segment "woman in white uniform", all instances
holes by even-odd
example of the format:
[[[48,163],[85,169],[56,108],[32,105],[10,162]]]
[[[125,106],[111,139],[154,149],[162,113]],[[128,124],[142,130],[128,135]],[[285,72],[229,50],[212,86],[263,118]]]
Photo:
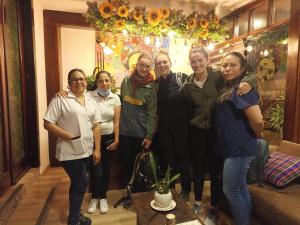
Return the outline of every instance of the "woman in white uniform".
[[[54,97],[49,104],[44,120],[44,127],[51,133],[58,137],[56,148],[56,158],[60,161],[62,166],[68,175],[71,182],[69,192],[69,208],[68,225],[91,225],[91,220],[87,217],[83,216],[80,212],[81,207],[85,191],[88,184],[88,179],[89,163],[92,155],[95,163],[99,163],[101,156],[100,146],[101,136],[101,127],[100,129],[101,116],[99,108],[96,101],[88,95],[84,94],[87,85],[86,76],[81,69],[72,69],[68,75],[68,82],[70,90],[65,98]]]
[[[119,124],[120,116],[121,104],[119,96],[111,92],[111,87],[112,79],[110,73],[106,71],[101,71],[97,73],[95,81],[95,90],[88,93],[92,98],[96,100],[100,109],[102,118],[101,129],[102,136],[101,137],[101,162],[94,165],[91,174],[92,186],[91,184],[92,198],[88,210],[89,213],[94,213],[96,210],[99,203],[100,213],[106,213],[108,210],[108,206],[106,198],[106,193],[108,189],[108,184],[110,175],[111,167],[111,163],[114,153],[118,146],[119,140]]]

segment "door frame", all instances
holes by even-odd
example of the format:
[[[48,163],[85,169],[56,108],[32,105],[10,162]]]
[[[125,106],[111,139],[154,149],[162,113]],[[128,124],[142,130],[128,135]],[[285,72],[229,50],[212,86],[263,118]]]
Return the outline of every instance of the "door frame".
[[[87,23],[85,19],[82,14],[78,13],[61,12],[57,11],[48,10],[44,10],[43,14],[44,18],[44,32],[45,54],[46,80],[47,98],[47,104],[49,104],[53,96],[62,88],[61,77],[61,55],[60,48],[61,44],[60,37],[60,28],[63,26],[71,26],[86,27],[90,27]],[[57,138],[52,134],[48,133],[49,141],[49,157],[51,166],[60,166],[59,162],[55,159],[56,146],[56,142]]]

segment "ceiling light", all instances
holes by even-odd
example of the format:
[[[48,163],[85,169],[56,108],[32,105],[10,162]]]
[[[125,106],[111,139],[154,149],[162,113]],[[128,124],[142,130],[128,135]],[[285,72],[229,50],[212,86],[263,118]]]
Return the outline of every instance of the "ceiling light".
[[[148,35],[145,39],[145,44],[148,45],[151,43],[151,40],[149,36]]]
[[[109,55],[113,53],[113,51],[107,46],[105,47],[104,48],[104,53],[105,55]]]
[[[214,50],[215,46],[215,44],[213,43],[209,43],[207,47],[208,50],[210,51]]]

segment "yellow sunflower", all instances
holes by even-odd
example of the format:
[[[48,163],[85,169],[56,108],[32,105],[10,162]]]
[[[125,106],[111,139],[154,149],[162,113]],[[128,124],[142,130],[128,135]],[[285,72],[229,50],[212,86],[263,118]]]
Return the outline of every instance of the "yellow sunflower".
[[[208,26],[208,21],[204,18],[200,20],[200,26],[203,28],[207,28]]]
[[[199,34],[199,37],[204,39],[207,38],[207,37],[209,33],[207,29],[203,29]]]
[[[102,17],[104,18],[108,18],[112,16],[113,10],[113,6],[112,4],[108,2],[103,2],[105,3],[100,4],[99,9],[99,11]]]
[[[170,9],[167,8],[163,8],[159,11],[161,11],[161,14],[163,19],[167,19],[170,15]]]
[[[118,20],[116,20],[115,23],[115,27],[119,29],[122,29],[125,25],[125,21],[122,19]]]
[[[128,6],[123,5],[119,7],[117,12],[118,16],[126,18],[128,16],[129,12],[128,8],[126,7]]]
[[[195,27],[196,25],[196,20],[194,19],[190,19],[187,24],[189,25],[187,26],[191,29]]]
[[[133,14],[133,17],[136,21],[140,21],[143,17],[143,15],[141,11],[139,10],[135,10]]]
[[[153,26],[157,26],[160,22],[162,18],[162,16],[160,10],[156,9],[150,9],[147,13],[147,20],[149,24]]]

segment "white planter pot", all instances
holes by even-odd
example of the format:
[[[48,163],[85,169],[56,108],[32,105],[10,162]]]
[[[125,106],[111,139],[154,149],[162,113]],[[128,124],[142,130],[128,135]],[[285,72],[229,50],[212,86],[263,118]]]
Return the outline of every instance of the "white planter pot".
[[[161,208],[165,208],[169,206],[172,200],[172,193],[170,191],[166,194],[161,194],[156,191],[155,190],[154,197],[154,201],[156,206]]]

